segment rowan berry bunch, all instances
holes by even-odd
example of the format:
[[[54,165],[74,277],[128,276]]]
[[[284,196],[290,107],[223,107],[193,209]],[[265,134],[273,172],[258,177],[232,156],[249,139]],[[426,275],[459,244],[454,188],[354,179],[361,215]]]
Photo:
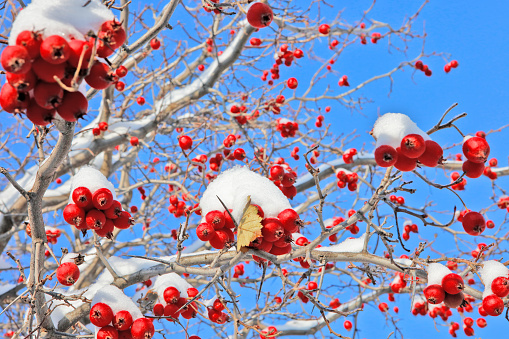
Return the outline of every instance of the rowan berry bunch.
[[[126,338],[139,339],[151,339],[155,331],[152,319],[142,317],[134,320],[130,312],[126,310],[121,310],[115,313],[107,303],[99,302],[92,305],[89,317],[91,323],[99,328],[97,335],[97,339]]]
[[[117,80],[127,74],[127,69],[122,66],[115,71],[106,63],[101,62],[96,58],[105,58],[113,54],[126,40],[126,33],[120,22],[114,19],[103,23],[98,30],[97,35],[93,34],[82,40],[73,38],[67,39],[59,35],[44,36],[44,31],[22,31],[16,38],[16,44],[4,48],[0,57],[0,61],[6,73],[7,82],[3,85],[0,91],[0,105],[4,111],[16,114],[25,113],[27,118],[34,124],[43,126],[51,123],[57,113],[66,121],[73,122],[81,118],[88,112],[88,100],[78,87],[83,80],[90,86],[96,89],[105,89],[113,83],[120,92],[126,84]],[[94,130],[94,136],[99,131]]]
[[[181,316],[185,319],[195,318],[199,310],[199,304],[195,302],[190,303],[189,305],[185,306],[189,299],[194,298],[198,294],[198,290],[192,287],[188,288],[187,291],[188,298],[183,297],[180,290],[174,286],[169,286],[164,290],[163,299],[166,304],[156,303],[153,308],[153,312],[155,316],[161,317],[165,316],[168,321],[175,321]]]

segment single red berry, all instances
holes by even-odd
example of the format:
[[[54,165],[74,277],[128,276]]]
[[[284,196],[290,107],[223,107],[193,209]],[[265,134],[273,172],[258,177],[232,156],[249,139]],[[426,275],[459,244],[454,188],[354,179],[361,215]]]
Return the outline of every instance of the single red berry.
[[[26,48],[22,46],[6,46],[3,50],[0,56],[0,62],[5,71],[15,74],[20,74],[27,73],[31,68],[31,58]]]
[[[114,327],[119,331],[123,331],[128,329],[132,326],[133,320],[132,316],[129,311],[125,310],[121,310],[114,315],[113,322]]]
[[[125,83],[121,81],[119,81],[115,83],[115,87],[117,91],[123,91],[125,87]]]
[[[150,45],[153,50],[157,50],[159,49],[161,45],[160,41],[156,38],[155,38],[150,41]]]
[[[215,299],[213,303],[213,309],[220,312],[224,310],[225,308],[224,304],[218,299]]]
[[[330,26],[327,24],[321,24],[318,29],[320,33],[325,35],[329,34],[330,30]]]
[[[75,204],[68,204],[64,209],[63,214],[64,220],[68,223],[72,225],[76,225],[77,227],[81,226],[85,224],[85,210],[79,207]]]
[[[249,8],[247,12],[247,20],[251,26],[258,28],[262,28],[266,27],[270,25],[273,19],[273,12],[270,6],[264,3],[259,2],[252,4]]]
[[[117,76],[121,78],[126,76],[128,72],[128,69],[124,66],[122,65],[117,68],[115,72]]]
[[[507,277],[501,276],[494,279],[491,286],[492,292],[496,295],[501,298],[503,298],[509,295],[509,278]]]
[[[486,162],[490,153],[490,149],[489,145],[485,139],[480,137],[472,137],[463,142],[463,153],[467,159],[475,163],[482,163]]]
[[[292,77],[287,80],[287,84],[288,88],[292,89],[296,89],[298,86],[298,82],[296,78]]]
[[[398,152],[392,147],[388,145],[383,145],[378,147],[377,147],[374,154],[376,163],[380,166],[383,167],[388,167],[392,166],[397,163],[398,157]]]
[[[452,60],[450,63],[451,67],[453,68],[457,68],[459,64],[457,60]]]
[[[409,134],[402,139],[400,149],[402,154],[409,158],[417,158],[421,156],[425,151],[426,147],[424,138],[418,134]]]
[[[283,236],[284,232],[284,228],[281,222],[276,218],[267,218],[262,220],[262,233],[264,241],[273,242],[277,241],[279,239]]]
[[[95,208],[96,208],[100,210],[106,210],[112,206],[114,200],[112,192],[109,189],[105,188],[98,188],[92,195],[92,202]]]
[[[73,67],[77,68],[79,64],[80,58],[82,58],[81,65],[80,69],[83,70],[88,69],[93,49],[93,45],[91,42],[82,40],[75,39],[68,42],[70,50],[69,57],[67,61]]]
[[[67,262],[62,264],[57,268],[56,273],[57,279],[62,285],[69,286],[73,285],[79,278],[80,274],[79,268],[78,267],[75,263],[71,262]]]
[[[65,120],[70,122],[74,122],[83,117],[87,113],[88,109],[88,101],[81,91],[71,92],[66,91],[61,102],[57,109],[58,114]]]
[[[218,210],[215,210],[208,212],[205,218],[206,222],[214,227],[215,231],[216,230],[222,229],[225,225],[225,220],[224,213]]]
[[[461,292],[464,288],[464,283],[462,277],[455,273],[450,273],[446,275],[445,275],[442,280],[442,286],[443,290],[449,294],[457,294]]]
[[[417,159],[420,163],[428,167],[436,167],[441,161],[443,157],[443,150],[441,146],[437,143],[431,140],[426,140],[425,143],[426,147],[425,152]]]
[[[429,286],[425,288],[423,292],[429,304],[440,304],[445,298],[445,292],[441,285],[435,284]]]
[[[40,48],[42,41],[42,34],[39,33],[41,32],[31,31],[26,30],[19,33],[16,38],[16,45],[25,47],[27,50],[29,55],[32,60],[36,58],[40,55]]]
[[[96,61],[91,68],[89,74],[85,78],[86,83],[90,86],[96,89],[104,89],[108,87],[115,81],[117,77],[111,69],[107,64]]]
[[[465,175],[470,178],[476,178],[480,177],[483,173],[485,169],[485,167],[484,163],[479,163],[473,162],[469,160],[467,160],[463,163],[462,168],[463,172],[465,172]]]
[[[100,328],[97,332],[97,339],[118,339],[119,333],[118,335],[118,330],[114,327],[110,325]]]
[[[72,193],[72,199],[75,204],[79,207],[83,209],[87,210],[92,207],[92,194],[88,188],[86,187],[81,186],[76,188],[75,188]]]
[[[34,88],[38,80],[33,70],[23,73],[13,74],[15,73],[6,73],[6,79],[9,84],[15,89],[19,92],[28,92]]]
[[[86,224],[89,229],[97,229],[102,228],[106,221],[106,218],[103,212],[99,210],[95,209],[92,209],[86,213]]]
[[[303,226],[303,222],[296,211],[292,209],[285,209],[279,213],[277,217],[283,225],[284,228],[288,231],[292,233],[298,232],[299,228],[299,227]]]
[[[446,293],[445,295],[444,302],[445,306],[449,307],[450,308],[456,308],[463,304],[464,300],[464,294],[461,292],[457,294],[452,294]]]
[[[172,286],[165,288],[163,295],[164,299],[167,303],[176,304],[177,304],[180,298],[180,294],[179,290]]]
[[[343,325],[346,330],[349,331],[352,329],[352,325],[351,321],[347,320],[345,320]]]
[[[118,217],[117,219],[113,220],[114,225],[116,228],[123,229],[127,229],[132,226],[135,222],[130,213],[126,211],[122,211]]]
[[[193,141],[190,136],[184,135],[179,138],[179,146],[184,150],[186,150],[191,149],[193,142]]]
[[[39,82],[34,89],[34,100],[40,107],[48,110],[53,109],[59,106],[62,102],[64,93],[62,89],[59,84],[55,83],[49,83]]]
[[[483,318],[478,318],[476,321],[478,327],[483,328],[487,326],[487,323],[485,319]]]
[[[66,62],[69,58],[71,54],[71,50],[68,43],[66,39],[58,35],[53,35],[44,39],[40,47],[40,54],[41,58],[48,62],[52,64],[58,64]]]
[[[140,96],[141,97],[136,98],[138,99],[136,100],[138,105],[140,105],[140,106],[145,104],[145,98]]]
[[[155,331],[153,323],[151,319],[145,318],[137,318],[133,323],[131,329],[132,338],[135,339],[151,339],[153,336]]]
[[[479,235],[485,230],[486,224],[484,217],[479,213],[478,212],[470,211],[464,215],[462,221],[461,220],[464,230],[469,234],[475,236]]]
[[[482,302],[482,306],[484,310],[488,315],[494,316],[498,316],[503,313],[504,307],[504,303],[502,299],[496,295],[492,294],[485,297]]]

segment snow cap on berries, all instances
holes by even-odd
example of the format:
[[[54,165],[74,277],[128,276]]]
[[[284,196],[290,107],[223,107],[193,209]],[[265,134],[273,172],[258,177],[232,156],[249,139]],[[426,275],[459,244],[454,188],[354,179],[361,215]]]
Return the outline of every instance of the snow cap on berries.
[[[90,190],[92,194],[99,188],[106,188],[110,190],[113,196],[113,200],[117,200],[115,189],[112,183],[98,170],[89,166],[85,166],[80,168],[80,169],[72,179],[71,188],[68,204],[73,204],[72,196],[72,192],[78,187],[86,187]]]
[[[421,135],[426,140],[431,140],[427,133],[421,130],[407,115],[400,113],[386,113],[377,119],[374,125],[372,133],[377,140],[376,147],[383,145],[388,145],[394,147],[395,149],[400,146],[402,140],[406,135],[413,134]]]

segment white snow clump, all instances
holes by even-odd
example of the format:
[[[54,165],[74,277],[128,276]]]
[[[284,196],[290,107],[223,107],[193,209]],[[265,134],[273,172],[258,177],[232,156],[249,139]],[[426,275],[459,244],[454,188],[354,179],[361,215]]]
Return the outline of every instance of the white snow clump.
[[[331,246],[326,247],[322,247],[315,249],[318,251],[324,251],[335,252],[342,253],[340,252],[355,253],[360,253],[363,249],[364,244],[366,236],[366,232],[358,238],[350,237],[342,242]]]
[[[444,277],[452,272],[450,269],[443,265],[438,263],[431,263],[428,267],[427,274],[428,272],[428,286],[436,284],[441,285],[442,285],[442,280]]]
[[[400,147],[401,141],[406,135],[413,134],[419,134],[426,140],[431,140],[428,134],[421,130],[407,115],[400,113],[386,113],[377,119],[374,125],[372,132],[373,135],[376,139],[376,148],[383,145],[388,145],[395,148]]]
[[[72,193],[76,188],[81,187],[86,187],[90,190],[92,194],[99,188],[106,188],[110,190],[113,196],[113,200],[117,199],[114,185],[98,170],[89,166],[85,166],[80,168],[80,169],[73,178],[71,185],[71,189],[68,204],[74,203],[72,199]]]
[[[245,166],[236,166],[220,174],[206,189],[200,201],[200,206],[202,210],[203,220],[207,213],[214,210],[225,211],[218,197],[223,201],[227,208],[232,209],[232,215],[236,221],[240,221],[245,206],[247,202],[247,197],[251,196],[251,203],[260,206],[265,214],[265,218],[270,217],[276,217],[282,211],[291,207],[289,201],[274,183],[268,179],[250,170]]]
[[[480,275],[485,286],[485,289],[483,294],[483,298],[489,295],[493,294],[491,287],[493,280],[499,277],[503,276],[507,277],[509,274],[509,269],[500,262],[495,260],[483,261],[483,267],[479,271]]]
[[[55,35],[59,35],[67,39],[71,38],[82,39],[91,30],[97,32],[103,22],[114,19],[114,14],[99,0],[57,0],[32,0],[32,2],[22,10],[18,14],[13,24],[9,38],[9,45],[15,45],[17,36],[21,32],[26,30],[33,31],[40,31],[44,37]],[[82,6],[89,2],[85,7]]]

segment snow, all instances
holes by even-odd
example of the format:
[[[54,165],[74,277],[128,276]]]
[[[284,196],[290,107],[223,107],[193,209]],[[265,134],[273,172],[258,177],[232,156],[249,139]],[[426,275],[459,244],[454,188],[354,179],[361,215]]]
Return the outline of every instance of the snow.
[[[509,269],[502,264],[498,261],[494,260],[491,260],[483,262],[483,267],[479,271],[480,275],[485,286],[485,289],[483,294],[483,298],[494,293],[491,291],[491,285],[494,279],[498,277],[503,276],[507,277],[509,274]]]
[[[134,320],[144,317],[136,304],[117,287],[112,285],[108,285],[101,288],[94,296],[92,300],[92,306],[99,302],[104,303],[110,306],[114,314],[122,310],[126,310],[130,312]]]
[[[400,113],[386,113],[377,119],[374,125],[372,132],[377,141],[376,143],[376,147],[383,145],[389,145],[395,148],[399,147],[403,138],[404,137],[409,134],[419,134],[426,140],[431,140],[431,138],[414,123],[407,115]]]
[[[194,287],[176,273],[169,273],[160,276],[156,279],[153,286],[153,290],[157,293],[158,297],[158,302],[164,305],[165,303],[163,296],[165,289],[172,286],[176,288],[180,293],[180,297],[184,298],[188,298],[187,289],[192,287]]]
[[[219,197],[228,208],[232,210],[232,214],[236,221],[240,221],[245,206],[247,202],[247,197],[251,196],[251,203],[259,205],[262,209],[266,217],[276,217],[284,209],[292,208],[288,200],[274,183],[267,178],[249,170],[247,166],[237,166],[221,173],[206,189],[200,201],[200,206],[202,209],[203,220],[207,213],[214,210],[224,211],[225,210],[217,197]]]
[[[2,295],[18,286],[14,284],[7,283],[7,284],[0,285],[0,295]]]
[[[117,199],[114,186],[100,171],[90,166],[83,166],[73,178],[71,185],[71,189],[69,193],[69,199],[68,204],[73,203],[72,197],[72,193],[76,188],[81,187],[87,187],[93,194],[97,189],[102,188],[106,188],[110,190],[115,200]]]
[[[0,196],[0,207],[5,210],[9,210],[11,207],[17,200],[21,195],[18,190],[17,190],[8,182],[6,188],[2,192]],[[39,166],[33,166],[27,170],[22,178],[16,179],[19,185],[27,191],[31,189],[35,181],[36,176]]]
[[[15,45],[16,38],[19,33],[25,30],[30,30],[41,31],[44,37],[55,35],[59,35],[68,38],[73,37],[82,40],[89,30],[97,32],[103,22],[114,19],[114,15],[107,7],[102,4],[100,0],[92,0],[86,7],[82,7],[88,0],[34,0],[25,8],[19,12],[12,26],[9,42],[10,45]]]
[[[398,263],[399,264],[407,266],[411,266],[413,262],[411,259],[401,258],[394,258],[394,262]]]
[[[429,264],[427,272],[428,272],[428,286],[436,284],[441,285],[442,285],[442,278],[448,274],[452,273],[450,269],[443,265],[438,263],[432,263],[430,264]]]
[[[357,238],[352,237],[348,238],[342,242],[331,246],[317,248],[316,251],[321,251],[351,253],[360,253],[363,249],[366,236],[366,232],[364,234]]]

